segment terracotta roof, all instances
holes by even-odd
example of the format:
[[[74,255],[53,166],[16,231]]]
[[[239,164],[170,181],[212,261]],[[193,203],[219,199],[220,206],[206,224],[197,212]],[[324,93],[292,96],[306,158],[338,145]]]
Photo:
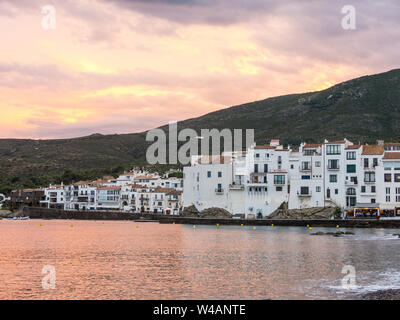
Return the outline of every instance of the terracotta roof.
[[[162,188],[158,187],[152,190],[153,193],[168,193],[174,190],[175,189],[169,188]]]
[[[384,146],[382,145],[364,145],[363,148],[362,155],[380,155],[384,153]]]
[[[176,190],[175,190],[176,189],[172,190],[171,191],[166,194],[168,195],[180,195],[184,192]]]
[[[99,187],[98,190],[119,190],[122,188],[120,187],[116,187],[112,186],[114,187],[108,186],[110,187]]]
[[[80,181],[72,184],[75,186],[82,185],[87,185],[93,183],[90,181]]]
[[[133,188],[148,188],[150,187],[146,187],[138,184],[127,184],[129,185],[125,185]]]
[[[255,146],[254,149],[276,149],[276,146],[264,145],[258,145],[260,146]]]
[[[320,147],[323,145],[321,144],[307,144],[302,147],[304,148],[314,148],[312,149]]]
[[[384,143],[384,146],[400,146],[400,143],[396,142],[387,142],[389,143]]]
[[[142,175],[144,176],[138,176],[133,179],[136,180],[156,180],[159,179],[153,176],[146,176]]]
[[[349,149],[358,149],[362,146],[360,145],[350,145],[345,148],[346,150]]]
[[[222,164],[231,163],[231,157],[223,156],[203,156],[198,160],[198,164]]]
[[[385,160],[388,159],[396,159],[400,160],[400,152],[385,152],[383,159]]]

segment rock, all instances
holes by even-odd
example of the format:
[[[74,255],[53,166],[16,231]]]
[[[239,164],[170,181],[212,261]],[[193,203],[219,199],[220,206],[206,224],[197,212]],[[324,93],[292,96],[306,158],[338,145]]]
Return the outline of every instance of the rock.
[[[287,202],[283,202],[275,211],[268,216],[269,219],[299,219],[303,220],[312,219],[330,219],[334,217],[337,213],[338,209],[334,207],[315,207],[300,209],[293,209],[289,210]]]
[[[361,299],[366,300],[400,300],[400,290],[398,289],[389,289],[387,290],[383,290],[367,293],[360,296]]]
[[[187,217],[199,217],[199,212],[195,206],[193,205],[183,209],[180,213],[180,216]]]
[[[228,211],[222,208],[212,207],[213,208],[208,208],[203,210],[199,213],[199,217],[204,218],[232,218],[232,214]]]
[[[311,235],[325,235],[325,233],[323,232],[318,232],[314,233],[309,234]]]

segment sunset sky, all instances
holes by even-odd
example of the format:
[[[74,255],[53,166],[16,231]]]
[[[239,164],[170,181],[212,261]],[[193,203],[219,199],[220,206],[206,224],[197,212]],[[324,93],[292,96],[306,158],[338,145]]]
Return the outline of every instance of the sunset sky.
[[[166,123],[171,120],[182,120],[234,105],[284,94],[320,90],[342,81],[364,75],[382,72],[399,67],[400,57],[400,0],[297,1],[245,0],[24,0],[0,0],[0,111],[0,138],[62,138],[82,136],[94,133],[126,133],[143,131]],[[343,30],[341,23],[343,16],[341,9],[348,3],[356,8],[356,30]],[[47,30],[42,27],[42,8],[46,5],[53,5],[56,10],[56,30]]]

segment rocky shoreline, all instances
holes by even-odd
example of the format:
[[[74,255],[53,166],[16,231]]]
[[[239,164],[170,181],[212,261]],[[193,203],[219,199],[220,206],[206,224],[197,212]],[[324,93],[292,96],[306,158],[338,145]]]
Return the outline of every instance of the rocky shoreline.
[[[364,294],[361,295],[357,297],[357,299],[362,300],[400,300],[400,289],[389,289],[387,290],[381,290]]]

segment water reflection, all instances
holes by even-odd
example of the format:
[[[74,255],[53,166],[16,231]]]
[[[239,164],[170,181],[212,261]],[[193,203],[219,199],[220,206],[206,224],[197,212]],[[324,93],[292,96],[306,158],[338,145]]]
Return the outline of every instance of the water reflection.
[[[310,299],[327,298],[334,299],[352,297],[356,292],[400,286],[400,258],[398,254],[400,240],[391,236],[396,230],[357,229],[354,236],[337,237],[327,236],[310,236],[309,229],[292,227],[258,227],[255,231],[251,227],[229,226],[204,226],[164,225],[123,221],[75,221],[59,220],[45,220],[15,221],[1,220],[0,225],[0,244],[3,249],[0,258],[0,299],[269,299]],[[343,265],[353,265],[357,272],[357,289],[352,291],[343,290],[341,284]],[[41,285],[42,277],[41,271],[44,265],[53,265],[56,269],[56,290],[44,290]],[[330,229],[314,228],[313,232]]]

